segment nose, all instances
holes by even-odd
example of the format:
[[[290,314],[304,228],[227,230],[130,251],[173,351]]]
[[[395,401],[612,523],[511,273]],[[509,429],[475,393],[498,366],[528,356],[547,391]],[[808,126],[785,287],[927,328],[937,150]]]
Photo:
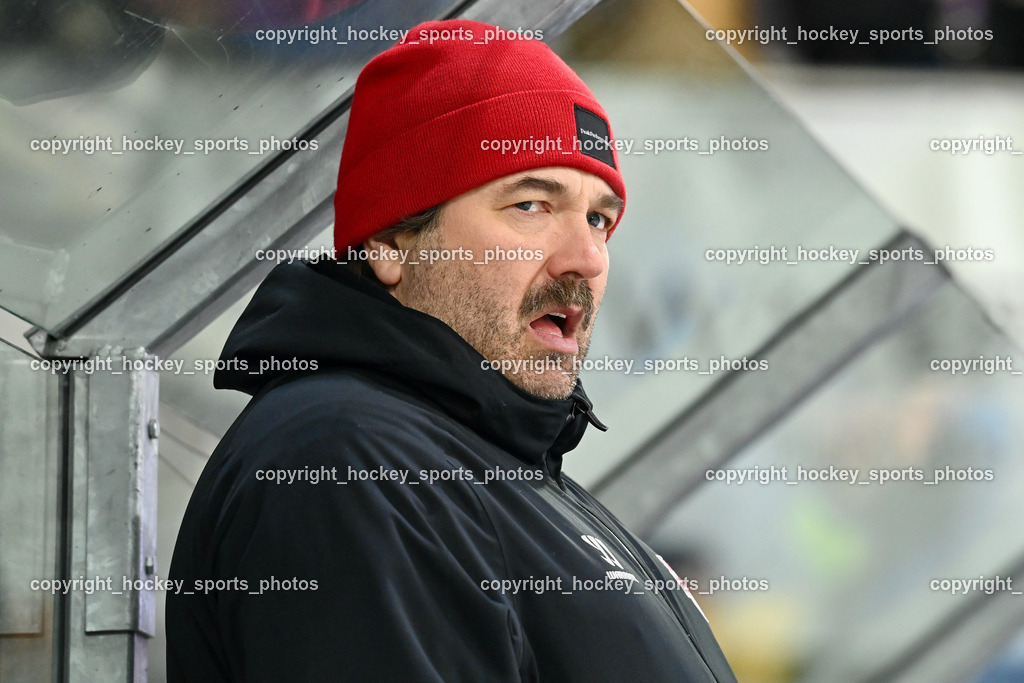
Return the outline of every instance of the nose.
[[[586,213],[573,213],[565,216],[562,222],[556,239],[552,240],[551,248],[552,252],[548,262],[549,275],[556,280],[566,275],[573,275],[582,280],[594,279],[605,273],[608,267],[607,252],[605,246],[604,233],[596,230],[588,223]]]

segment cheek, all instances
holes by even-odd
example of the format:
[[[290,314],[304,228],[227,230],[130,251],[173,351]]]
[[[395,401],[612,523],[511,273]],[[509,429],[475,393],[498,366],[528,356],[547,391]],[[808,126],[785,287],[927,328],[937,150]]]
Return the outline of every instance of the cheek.
[[[508,318],[514,323],[517,319],[523,293],[517,286],[514,274],[509,272],[507,268],[497,267],[497,264],[479,265],[469,262],[464,267],[468,272],[464,272],[465,277],[464,282],[475,290],[476,299],[484,309],[479,312],[495,319]],[[456,294],[456,301],[462,295]]]
[[[608,274],[607,266],[604,273],[597,278],[595,278],[589,281],[594,297],[595,305],[599,305],[603,299],[607,284]]]
[[[541,262],[536,260],[530,261],[519,259],[492,262],[486,266],[476,266],[487,273],[487,277],[495,291],[499,291],[518,307],[519,304],[528,291],[539,278],[542,268]]]

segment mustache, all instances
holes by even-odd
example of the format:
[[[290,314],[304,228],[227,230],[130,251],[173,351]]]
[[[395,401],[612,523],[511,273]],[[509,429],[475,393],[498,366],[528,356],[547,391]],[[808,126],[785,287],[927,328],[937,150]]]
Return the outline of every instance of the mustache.
[[[520,315],[526,319],[531,319],[549,308],[574,307],[582,308],[583,316],[580,325],[583,330],[589,327],[595,311],[595,304],[592,290],[585,281],[569,276],[541,285],[528,291],[523,300],[520,309]]]

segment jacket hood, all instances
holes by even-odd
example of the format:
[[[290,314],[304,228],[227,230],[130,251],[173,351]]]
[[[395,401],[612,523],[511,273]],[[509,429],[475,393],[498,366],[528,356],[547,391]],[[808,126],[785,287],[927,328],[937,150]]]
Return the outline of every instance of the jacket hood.
[[[254,395],[266,386],[296,372],[289,364],[298,361],[300,371],[316,360],[316,371],[355,370],[410,393],[435,406],[491,442],[530,464],[545,464],[554,476],[559,474],[562,455],[579,444],[588,422],[606,430],[592,413],[592,406],[579,381],[569,399],[556,400],[539,398],[520,389],[495,370],[480,367],[485,358],[442,321],[405,306],[381,288],[333,260],[312,264],[301,262],[278,265],[262,283],[228,337],[221,358],[223,368],[244,360],[246,369],[217,370],[213,385],[219,389],[233,389]]]

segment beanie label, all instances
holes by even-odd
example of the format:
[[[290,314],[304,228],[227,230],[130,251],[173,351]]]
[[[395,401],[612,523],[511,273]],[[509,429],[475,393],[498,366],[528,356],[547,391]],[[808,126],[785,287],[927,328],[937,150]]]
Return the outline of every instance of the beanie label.
[[[609,127],[606,121],[597,114],[578,105],[574,105],[576,129],[576,147],[581,153],[604,163],[614,169],[616,168],[612,151],[612,143]]]

